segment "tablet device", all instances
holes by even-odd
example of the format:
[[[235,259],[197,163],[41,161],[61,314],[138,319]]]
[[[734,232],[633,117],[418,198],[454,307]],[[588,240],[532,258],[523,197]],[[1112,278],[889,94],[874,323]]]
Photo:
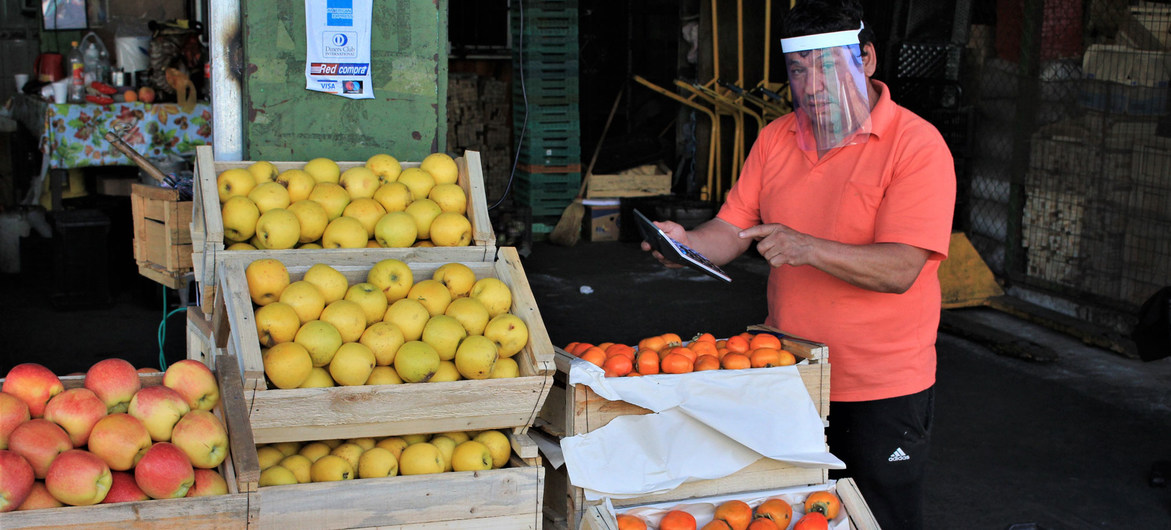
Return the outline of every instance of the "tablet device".
[[[726,273],[701,254],[669,237],[638,210],[633,210],[640,231],[645,241],[649,243],[651,247],[670,261],[693,268],[718,279],[728,282],[733,281]]]

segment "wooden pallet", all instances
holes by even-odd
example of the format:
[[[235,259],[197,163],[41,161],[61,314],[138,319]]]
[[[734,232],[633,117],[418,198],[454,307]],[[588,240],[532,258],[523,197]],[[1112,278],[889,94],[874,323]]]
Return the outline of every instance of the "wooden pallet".
[[[134,227],[133,251],[140,273],[144,276],[174,289],[181,289],[184,284],[183,276],[193,270],[191,228],[194,202],[190,201],[180,201],[178,190],[134,183],[131,187],[131,202]]]
[[[556,437],[574,436],[600,429],[619,416],[650,414],[650,410],[622,401],[611,401],[599,396],[586,385],[568,385],[567,380],[572,355],[557,347],[555,382],[535,425],[541,430]],[[744,469],[722,478],[688,482],[669,492],[624,499],[611,499],[613,506],[618,507],[802,485],[826,483],[829,471],[822,468],[804,468],[766,458],[762,458]],[[792,337],[783,337],[782,346],[799,357],[798,371],[824,424],[827,420],[829,411],[829,377],[828,348],[823,344]],[[555,470],[547,469],[546,505],[547,519],[564,522],[568,529],[575,530],[587,509],[599,503],[586,501],[583,489],[571,485],[563,467]],[[776,332],[764,326],[751,326],[750,330]]]

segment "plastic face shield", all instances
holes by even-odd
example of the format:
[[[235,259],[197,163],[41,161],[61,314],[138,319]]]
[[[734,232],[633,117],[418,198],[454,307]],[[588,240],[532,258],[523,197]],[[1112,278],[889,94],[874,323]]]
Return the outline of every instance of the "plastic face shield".
[[[797,118],[798,143],[802,150],[823,152],[832,149],[866,142],[871,128],[867,81],[858,38],[859,29],[782,39],[781,44],[785,59]]]

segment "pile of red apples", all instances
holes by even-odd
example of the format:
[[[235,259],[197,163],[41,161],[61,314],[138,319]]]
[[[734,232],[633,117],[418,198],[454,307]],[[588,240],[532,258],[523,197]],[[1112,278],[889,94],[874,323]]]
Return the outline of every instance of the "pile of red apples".
[[[162,376],[162,385],[142,386],[139,371],[126,360],[112,358],[97,362],[86,372],[82,387],[66,389],[56,374],[38,363],[16,365],[6,374],[0,393],[0,512],[18,510],[228,494],[226,481],[216,470],[228,455],[228,437],[224,424],[212,411],[221,396],[214,374],[203,363],[187,359],[171,365]]]

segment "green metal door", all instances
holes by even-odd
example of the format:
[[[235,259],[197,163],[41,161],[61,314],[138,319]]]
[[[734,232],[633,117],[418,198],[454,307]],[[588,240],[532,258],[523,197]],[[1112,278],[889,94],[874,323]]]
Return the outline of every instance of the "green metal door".
[[[305,90],[305,5],[303,0],[241,0],[244,61],[242,100],[244,160],[307,160],[323,156],[338,161],[359,161],[383,152],[405,161],[418,161],[430,153],[445,150],[446,129],[447,55],[447,0],[374,0],[371,39],[371,64],[375,99],[356,100]]]

